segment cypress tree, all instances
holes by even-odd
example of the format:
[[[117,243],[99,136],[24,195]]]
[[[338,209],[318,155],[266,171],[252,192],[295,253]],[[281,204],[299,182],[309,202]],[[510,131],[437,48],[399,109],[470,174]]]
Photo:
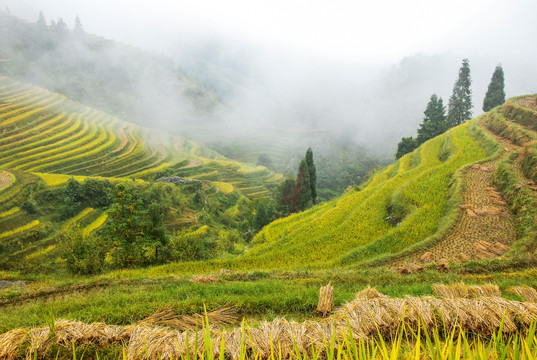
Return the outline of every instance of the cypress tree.
[[[454,127],[462,123],[471,118],[472,114],[471,86],[470,69],[468,59],[464,59],[460,68],[458,78],[454,86],[452,94],[449,100],[447,120],[448,127]]]
[[[42,11],[40,11],[39,14],[39,16],[36,24],[40,32],[48,30],[46,20],[44,16]]]
[[[488,111],[497,106],[501,105],[505,102],[504,79],[504,73],[501,64],[497,65],[493,74],[487,90],[483,105],[483,111]]]
[[[84,33],[84,30],[80,19],[78,15],[77,15],[75,19],[74,27],[74,31],[78,34],[80,34]]]
[[[304,210],[308,208],[312,205],[312,199],[311,192],[310,179],[308,165],[305,158],[302,159],[300,163],[298,172],[295,192],[295,196],[298,204],[299,210]]]
[[[313,157],[313,153],[311,147],[307,149],[306,156],[305,158],[308,166],[308,168],[311,192],[312,202],[314,205],[316,202],[317,195],[316,184],[316,168],[314,164]]]
[[[443,133],[447,130],[446,121],[445,109],[442,98],[437,97],[437,95],[433,93],[424,113],[424,118],[418,130],[417,143],[418,145]]]

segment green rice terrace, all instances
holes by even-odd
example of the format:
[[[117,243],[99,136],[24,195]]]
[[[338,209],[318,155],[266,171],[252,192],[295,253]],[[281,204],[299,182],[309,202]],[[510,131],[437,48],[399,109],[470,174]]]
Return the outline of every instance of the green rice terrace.
[[[75,228],[87,236],[102,228],[107,219],[106,203],[95,201],[96,189],[90,190],[91,185],[105,188],[120,182],[134,183],[142,188],[153,187],[168,198],[168,209],[164,221],[167,231],[173,232],[180,228],[184,231],[213,233],[234,227],[242,220],[251,202],[268,197],[281,176],[261,166],[248,165],[228,159],[192,141],[176,136],[167,135],[134,125],[69,100],[62,95],[0,77],[0,170],[0,236],[4,266],[10,266],[22,260],[37,263],[48,262],[57,255],[56,247],[59,237]],[[84,183],[87,199],[94,198],[93,204],[83,201],[78,194],[71,196],[71,203],[59,199],[70,182],[75,188]],[[167,178],[181,177],[185,179],[179,187],[154,181],[162,177]],[[219,215],[216,221],[213,212]],[[221,224],[224,217],[227,224]]]
[[[341,197],[276,220],[256,230],[249,227],[262,199],[272,199],[282,176],[264,168],[232,161],[190,140],[142,128],[71,101],[60,95],[2,77],[0,81],[0,263],[3,286],[0,290],[0,358],[168,358],[281,358],[447,358],[457,352],[456,358],[535,358],[537,354],[536,326],[537,144],[537,96],[519,96],[426,142],[391,165],[372,174],[364,184],[348,189]],[[176,184],[155,180],[182,177]],[[157,242],[143,242],[149,236]]]

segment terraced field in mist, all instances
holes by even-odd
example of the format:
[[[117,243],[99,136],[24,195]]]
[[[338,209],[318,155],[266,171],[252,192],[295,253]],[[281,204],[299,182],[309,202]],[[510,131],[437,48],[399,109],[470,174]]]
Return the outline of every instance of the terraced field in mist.
[[[281,176],[265,168],[230,160],[190,140],[141,127],[72,101],[62,96],[34,86],[21,83],[5,77],[0,77],[0,235],[2,249],[17,248],[20,256],[26,256],[40,243],[39,252],[54,245],[54,232],[29,211],[21,211],[28,189],[40,180],[51,187],[63,184],[73,177],[79,181],[89,178],[106,178],[114,182],[134,179],[138,181],[155,180],[161,176],[176,175],[215,183],[225,194],[237,190],[250,199],[269,196],[269,188],[280,180]],[[87,233],[94,231],[104,224],[106,215],[89,208],[59,227],[66,229],[76,223]]]
[[[298,268],[307,265],[317,267],[347,266],[361,263],[400,266],[410,263],[422,263],[476,260],[520,253],[528,250],[527,245],[534,239],[536,227],[534,219],[537,214],[537,173],[535,169],[537,164],[537,112],[526,105],[535,103],[534,97],[524,97],[524,107],[518,98],[479,117],[471,120],[427,142],[411,153],[379,172],[358,189],[351,190],[336,200],[319,205],[307,211],[274,221],[257,234],[250,249],[241,258],[231,261],[188,264],[190,271],[210,271],[219,267],[242,269]],[[186,269],[184,265],[167,265],[169,270]]]

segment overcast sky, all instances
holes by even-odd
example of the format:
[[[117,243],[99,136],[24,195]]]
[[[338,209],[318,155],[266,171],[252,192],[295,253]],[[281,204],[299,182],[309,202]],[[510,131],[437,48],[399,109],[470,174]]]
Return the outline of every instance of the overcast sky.
[[[71,29],[78,14],[87,32],[168,55],[199,82],[208,77],[211,83],[225,86],[216,91],[224,95],[226,104],[238,112],[221,123],[234,133],[245,126],[234,124],[237,119],[251,125],[273,124],[277,121],[300,128],[311,126],[339,128],[354,134],[360,142],[382,142],[389,153],[401,136],[413,135],[423,116],[423,111],[432,93],[442,96],[446,105],[462,59],[469,58],[472,71],[474,115],[479,115],[487,85],[495,66],[501,62],[506,74],[506,91],[508,96],[537,92],[537,48],[534,44],[537,33],[537,0],[323,0],[137,0],[0,0],[0,9],[8,8],[13,15],[35,22],[41,9],[48,21],[62,17]]]
[[[417,53],[429,54],[450,51],[462,52],[472,49],[493,52],[502,47],[513,51],[522,48],[517,40],[523,41],[537,35],[537,21],[533,18],[537,12],[537,1],[533,0],[406,0],[346,1],[340,0],[159,0],[144,1],[120,0],[0,0],[1,8],[9,7],[12,14],[35,21],[39,10],[43,11],[47,19],[63,17],[71,28],[76,14],[80,16],[86,31],[154,50],[170,53],[177,43],[205,37],[231,38],[293,53],[330,61],[367,64],[372,63],[381,64],[396,63],[405,56]]]

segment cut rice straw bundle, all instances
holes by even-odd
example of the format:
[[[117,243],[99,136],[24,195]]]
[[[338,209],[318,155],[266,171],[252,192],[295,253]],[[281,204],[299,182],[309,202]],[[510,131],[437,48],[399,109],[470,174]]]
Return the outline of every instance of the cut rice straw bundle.
[[[478,285],[466,285],[462,282],[448,285],[437,284],[433,286],[433,291],[434,295],[438,297],[447,299],[466,298],[489,297],[501,297],[501,292],[497,285],[492,284]]]
[[[333,303],[333,298],[334,290],[333,286],[329,283],[329,284],[325,286],[320,288],[318,305],[316,311],[316,312],[320,313],[325,316],[332,311]]]
[[[519,296],[524,299],[524,301],[533,303],[537,303],[537,291],[533,288],[526,285],[522,286],[518,286],[512,287],[509,290],[510,292],[515,294]]]
[[[156,311],[155,313],[144,319],[138,322],[138,325],[153,326],[165,326],[184,331],[185,330],[194,330],[203,328],[206,321],[205,315],[199,314],[180,316],[175,313],[171,307],[166,307]],[[236,309],[232,307],[225,307],[210,312],[206,314],[207,320],[212,328],[225,326],[237,323],[239,318]]]
[[[21,351],[22,345],[26,338],[28,333],[28,329],[15,329],[0,335],[0,359],[4,359],[9,360],[14,359],[20,355],[19,352]]]

